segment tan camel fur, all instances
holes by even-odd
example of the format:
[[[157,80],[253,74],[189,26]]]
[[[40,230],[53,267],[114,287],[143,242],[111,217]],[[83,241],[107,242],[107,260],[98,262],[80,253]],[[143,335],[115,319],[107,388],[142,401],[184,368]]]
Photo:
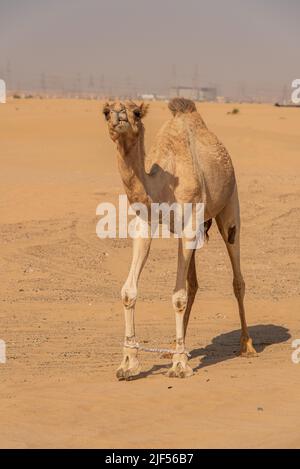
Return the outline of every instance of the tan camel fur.
[[[233,166],[229,155],[225,148],[213,133],[209,131],[192,101],[181,98],[175,98],[168,103],[173,117],[162,126],[146,160],[144,141],[144,126],[142,120],[147,111],[147,105],[130,102],[115,102],[105,104],[103,109],[111,139],[116,143],[119,170],[129,202],[142,202],[149,208],[151,203],[192,203],[203,202],[205,206],[205,227],[207,231],[211,223],[211,218],[215,218],[229,255],[233,271],[233,288],[238,304],[241,326],[241,354],[251,354],[255,353],[247,328],[244,305],[245,286],[240,267],[240,218],[237,188]],[[193,374],[185,349],[185,337],[190,313],[198,287],[195,264],[195,250],[186,248],[185,238],[180,238],[178,249],[178,265],[176,282],[172,298],[176,321],[176,352],[173,356],[173,363],[167,374],[171,377],[187,377]],[[129,379],[141,373],[135,336],[134,317],[138,281],[148,256],[152,237],[133,239],[133,257],[129,275],[121,291],[125,315],[125,339],[122,362],[117,371],[117,378],[122,379]]]

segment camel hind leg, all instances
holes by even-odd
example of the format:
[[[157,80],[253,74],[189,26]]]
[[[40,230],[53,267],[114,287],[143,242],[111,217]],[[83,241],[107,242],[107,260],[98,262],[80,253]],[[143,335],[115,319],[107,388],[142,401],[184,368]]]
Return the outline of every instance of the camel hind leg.
[[[195,258],[195,250],[194,250],[191,258],[188,271],[187,282],[187,290],[188,300],[186,309],[184,315],[184,337],[186,336],[187,328],[189,320],[190,314],[195,298],[198,288],[198,284],[196,271]]]
[[[193,371],[188,362],[188,356],[185,349],[185,334],[192,303],[191,301],[188,310],[187,309],[189,302],[189,284],[188,279],[191,259],[194,257],[194,251],[191,247],[190,249],[188,239],[184,237],[178,240],[178,260],[176,282],[172,297],[172,301],[175,314],[176,326],[176,350],[173,355],[172,366],[167,372],[167,376],[185,378],[193,375]]]
[[[198,284],[197,280],[195,260],[195,250],[194,250],[191,258],[188,270],[187,281],[187,305],[184,313],[183,320],[183,336],[185,340],[191,310],[193,305],[198,288]],[[169,352],[164,352],[161,356],[161,358],[173,358],[173,355]],[[175,341],[170,344],[172,347]]]
[[[187,328],[189,320],[190,314],[195,298],[198,288],[198,282],[197,278],[196,267],[195,256],[196,250],[194,250],[190,261],[187,278],[187,285],[188,301],[186,309],[184,315],[184,337],[186,336]],[[205,238],[208,242],[209,238],[208,232],[212,224],[212,219],[208,219],[204,224],[205,228]]]
[[[239,203],[237,191],[236,187],[230,200],[223,210],[216,217],[216,221],[220,232],[226,245],[227,250],[230,258],[233,272],[233,288],[238,304],[241,326],[241,347],[240,351],[241,355],[251,355],[256,353],[256,352],[252,344],[252,340],[249,334],[246,320],[244,304],[245,284],[241,271],[240,264],[240,224]]]

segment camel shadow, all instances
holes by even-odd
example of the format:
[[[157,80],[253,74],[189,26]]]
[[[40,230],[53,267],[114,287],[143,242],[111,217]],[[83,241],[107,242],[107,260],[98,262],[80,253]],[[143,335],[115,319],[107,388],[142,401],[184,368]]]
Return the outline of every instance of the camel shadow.
[[[199,348],[191,350],[191,358],[201,357],[199,364],[194,369],[194,371],[228,360],[235,358],[239,355],[241,330],[239,329],[216,336],[209,345],[204,348]],[[279,343],[286,342],[291,336],[288,329],[284,327],[271,324],[264,324],[262,325],[256,325],[248,328],[251,337],[257,354],[261,353],[267,347]]]
[[[239,354],[241,330],[237,329],[214,337],[211,343],[205,347],[197,348],[190,351],[191,359],[201,357],[198,365],[193,368],[194,372],[198,371],[200,369],[231,359],[236,358]],[[253,344],[258,354],[262,352],[267,347],[276,344],[288,341],[291,336],[288,329],[284,327],[271,324],[250,326],[248,329],[253,341]],[[162,374],[164,370],[169,368],[170,364],[165,364],[163,365],[155,365],[150,369],[141,373],[138,378],[144,378],[156,374]]]

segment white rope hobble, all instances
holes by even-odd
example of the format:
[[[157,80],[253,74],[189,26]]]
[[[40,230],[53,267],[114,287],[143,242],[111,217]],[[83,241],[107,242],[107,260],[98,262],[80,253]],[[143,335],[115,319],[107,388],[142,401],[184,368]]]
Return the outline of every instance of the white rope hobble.
[[[173,349],[159,348],[151,348],[145,347],[141,345],[138,343],[132,344],[124,343],[124,347],[133,349],[137,349],[145,352],[156,353],[163,353],[178,354],[182,353],[186,355],[188,356],[186,357],[191,357],[191,354],[187,351],[185,350],[181,352],[182,351],[177,351]]]

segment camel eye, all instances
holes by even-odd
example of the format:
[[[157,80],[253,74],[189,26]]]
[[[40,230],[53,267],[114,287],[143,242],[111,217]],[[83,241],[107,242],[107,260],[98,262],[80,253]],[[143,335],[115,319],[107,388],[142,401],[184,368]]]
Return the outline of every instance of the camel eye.
[[[141,111],[139,109],[135,109],[133,112],[133,113],[136,118],[140,118],[141,116]]]
[[[106,109],[103,110],[103,113],[107,121],[109,119],[110,111],[110,110],[106,108]]]

